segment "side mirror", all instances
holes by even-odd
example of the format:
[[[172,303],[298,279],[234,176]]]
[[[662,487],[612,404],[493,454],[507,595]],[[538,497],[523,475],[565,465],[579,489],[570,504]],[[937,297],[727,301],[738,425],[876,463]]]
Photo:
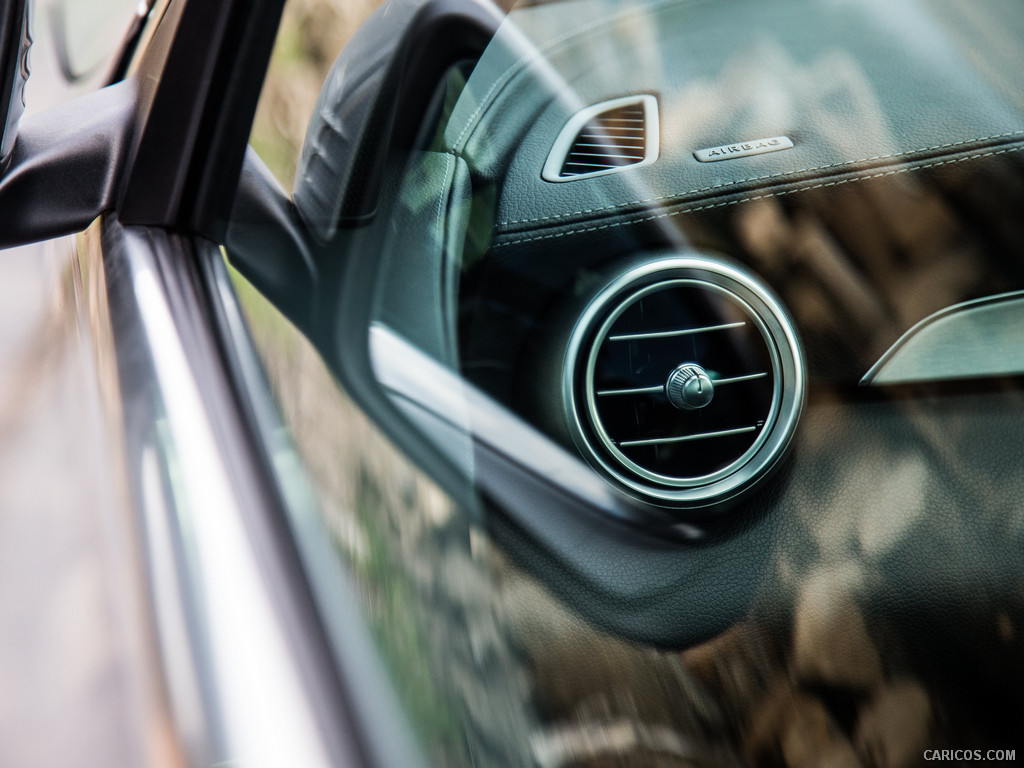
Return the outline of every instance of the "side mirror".
[[[28,0],[5,0],[0,7],[0,175],[5,171],[13,151],[19,121],[25,108],[24,87],[29,74],[28,61],[28,51],[31,43]]]
[[[25,110],[24,90],[29,74],[29,49],[32,43],[31,22],[33,0],[0,0],[0,212],[0,250],[83,231],[97,216],[112,207],[119,190],[117,183],[135,121],[138,96],[134,81],[124,81],[58,105],[20,121]]]

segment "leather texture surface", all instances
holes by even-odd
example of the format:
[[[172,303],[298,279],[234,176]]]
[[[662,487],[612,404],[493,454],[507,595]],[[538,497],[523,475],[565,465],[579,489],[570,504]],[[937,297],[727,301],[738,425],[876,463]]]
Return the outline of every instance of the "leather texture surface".
[[[805,348],[809,374],[817,379],[854,385],[906,330],[929,315],[960,302],[1024,288],[1024,264],[1019,257],[1024,241],[1019,212],[1024,202],[1021,144],[1014,144],[989,153],[960,153],[930,162],[836,175],[810,183],[797,182],[700,201],[603,216],[586,222],[564,223],[499,238],[471,276],[477,292],[490,296],[489,316],[481,315],[464,324],[463,348],[475,361],[516,360],[515,349],[546,324],[560,324],[552,309],[584,298],[609,274],[623,270],[631,258],[661,252],[698,252],[745,264],[773,287],[793,315]],[[480,366],[482,374],[495,382],[508,381],[508,372]],[[540,334],[547,338],[558,331],[555,327]]]
[[[463,161],[447,153],[418,152],[412,158],[404,196],[400,197],[391,214],[383,254],[385,278],[381,280],[382,294],[378,300],[378,320],[398,332],[434,359],[446,365],[456,366],[458,357],[454,335],[457,309],[457,267],[460,261],[452,256],[461,252],[470,195],[468,171]]]
[[[887,11],[872,3],[769,2],[656,2],[633,4],[612,12],[599,0],[580,0],[515,11],[481,61],[446,135],[453,150],[464,153],[481,176],[504,179],[495,222],[498,232],[521,232],[692,202],[788,182],[808,182],[856,170],[887,169],[904,161],[926,165],[949,155],[984,156],[1024,137],[1024,105],[1011,75],[1024,67],[1024,16],[1012,0],[978,3],[944,0]],[[651,166],[598,178],[557,184],[541,181],[540,170],[560,129],[580,107],[634,93],[654,93],[660,101],[661,157]],[[794,149],[713,163],[696,162],[694,150],[781,135],[792,138]],[[962,26],[983,23],[989,34],[963,33]],[[579,18],[599,20],[580,26]]]
[[[740,618],[753,600],[762,614],[786,615],[791,609],[792,589],[814,570],[843,563],[857,568],[873,616],[950,615],[970,606],[973,596],[992,596],[1024,577],[1024,534],[1019,517],[1024,494],[1024,468],[1020,452],[1011,449],[1024,426],[1024,402],[1019,391],[921,400],[901,399],[838,403],[825,396],[807,407],[788,468],[738,514],[748,522],[722,540],[686,547],[654,544],[623,532],[614,537],[608,527],[575,509],[547,510],[533,518],[520,515],[513,531],[502,529],[504,543],[527,569],[537,574],[568,603],[604,629],[638,641],[668,646],[686,646],[710,637]]]

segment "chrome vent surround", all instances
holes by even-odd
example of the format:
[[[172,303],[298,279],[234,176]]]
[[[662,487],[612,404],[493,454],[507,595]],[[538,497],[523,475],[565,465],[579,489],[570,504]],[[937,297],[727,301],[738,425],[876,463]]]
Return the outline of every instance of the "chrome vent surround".
[[[649,164],[657,158],[659,149],[659,125],[657,99],[650,95],[639,95],[607,101],[583,110],[570,119],[557,138],[542,171],[542,179],[553,182],[563,182],[595,177]]]
[[[692,507],[713,505],[746,491],[776,463],[790,440],[804,402],[804,365],[793,327],[777,299],[752,276],[742,270],[705,256],[669,256],[645,263],[616,278],[595,297],[572,332],[564,365],[563,398],[572,437],[586,459],[621,484],[655,503]]]

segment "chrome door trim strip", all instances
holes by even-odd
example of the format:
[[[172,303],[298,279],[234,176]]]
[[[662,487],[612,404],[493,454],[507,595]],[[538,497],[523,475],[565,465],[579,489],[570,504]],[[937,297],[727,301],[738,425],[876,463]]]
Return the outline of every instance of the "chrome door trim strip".
[[[154,229],[124,228],[110,219],[102,227],[103,259],[124,410],[125,448],[129,487],[140,522],[140,546],[168,698],[189,764],[302,765],[363,765],[360,748],[324,690],[339,685],[314,660],[330,665],[315,646],[316,626],[302,604],[305,585],[292,578],[282,546],[268,520],[277,499],[266,493],[231,392],[200,290],[196,284],[195,256],[187,239]]]

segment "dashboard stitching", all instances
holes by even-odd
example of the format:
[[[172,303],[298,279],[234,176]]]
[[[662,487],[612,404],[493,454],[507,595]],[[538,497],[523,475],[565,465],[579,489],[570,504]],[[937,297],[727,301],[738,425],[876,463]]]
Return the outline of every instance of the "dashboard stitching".
[[[444,219],[443,215],[444,211],[443,206],[446,196],[442,193],[438,198],[435,215],[436,223],[439,233],[439,237],[443,244],[444,238]],[[443,184],[445,188],[450,188],[449,176],[452,169],[452,162],[454,158],[450,153],[445,153],[445,167],[443,179]]]
[[[909,156],[916,153],[951,148],[979,142],[1024,136],[1024,130],[1009,133],[977,138],[946,144],[938,145],[902,152],[859,159],[747,178],[676,193],[611,205],[602,207],[528,219],[517,219],[500,222],[499,226],[534,223],[572,217],[577,215],[603,212],[636,205],[662,201],[678,197],[732,187],[751,182],[762,181],[805,173],[826,170],[863,163]]]
[[[818,189],[889,176],[977,159],[1023,151],[1024,147],[1017,146],[1008,148],[920,165],[915,165],[853,178],[821,183],[816,185],[777,192],[772,192],[750,197],[670,211],[640,218],[619,222],[613,222],[597,226],[512,240],[496,244],[492,247],[497,248],[570,235],[602,230],[666,218],[682,214],[717,208]]]
[[[559,37],[543,46],[534,48],[526,55],[522,56],[510,66],[503,76],[494,82],[486,92],[478,105],[468,119],[452,146],[455,151],[459,149],[462,141],[475,125],[476,119],[484,108],[489,105],[489,101],[496,89],[505,85],[518,74],[524,64],[551,50],[573,39],[603,26],[609,26],[638,12],[638,8],[632,7],[612,17],[604,18]],[[677,0],[662,0],[662,2],[650,4],[655,12],[678,8]],[[708,2],[710,0],[693,0],[685,6],[692,7]]]

